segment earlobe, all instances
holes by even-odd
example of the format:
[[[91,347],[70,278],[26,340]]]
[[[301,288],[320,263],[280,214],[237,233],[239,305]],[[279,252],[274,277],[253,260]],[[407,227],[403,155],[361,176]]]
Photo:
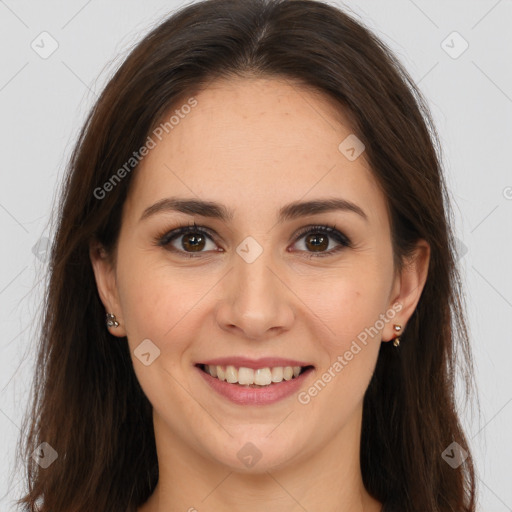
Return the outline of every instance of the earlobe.
[[[114,335],[120,337],[126,336],[124,325],[122,312],[119,301],[115,274],[115,270],[110,257],[99,242],[95,241],[90,243],[89,254],[95,278],[98,293],[106,312],[105,321],[105,327]]]
[[[405,332],[407,322],[412,315],[419,301],[427,279],[430,257],[430,245],[424,240],[419,240],[413,253],[404,263],[403,267],[399,275],[396,276],[391,304],[389,306],[396,310],[396,304],[400,305],[400,309],[393,321],[396,324],[401,325],[401,331]],[[396,333],[392,324],[385,328],[387,332],[383,333],[383,340],[391,341],[396,338]]]

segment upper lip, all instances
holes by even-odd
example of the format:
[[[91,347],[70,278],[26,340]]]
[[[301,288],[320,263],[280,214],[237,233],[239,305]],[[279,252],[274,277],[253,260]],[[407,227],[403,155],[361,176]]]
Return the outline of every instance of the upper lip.
[[[239,357],[235,356],[233,357],[227,357],[211,359],[197,363],[200,364],[218,366],[226,366],[231,365],[238,368],[243,367],[257,369],[268,367],[283,367],[292,366],[290,367],[299,366],[304,367],[309,366],[313,366],[311,363],[297,360],[274,357],[265,357],[257,359],[251,359],[244,357]]]

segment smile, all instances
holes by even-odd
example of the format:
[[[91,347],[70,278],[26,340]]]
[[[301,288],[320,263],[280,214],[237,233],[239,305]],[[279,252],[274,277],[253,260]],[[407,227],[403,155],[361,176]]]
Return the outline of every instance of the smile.
[[[217,365],[199,365],[200,369],[214,378],[232,384],[255,388],[265,387],[285,381],[289,381],[297,377],[310,366],[300,367],[302,366],[282,366],[258,368],[256,369],[244,367],[236,367],[232,365],[223,366]]]
[[[302,366],[270,366],[251,368],[244,366],[209,364],[195,364],[196,370],[202,380],[214,394],[237,405],[250,406],[257,406],[270,405],[298,393],[306,384],[306,380],[314,371],[314,366],[310,365]]]

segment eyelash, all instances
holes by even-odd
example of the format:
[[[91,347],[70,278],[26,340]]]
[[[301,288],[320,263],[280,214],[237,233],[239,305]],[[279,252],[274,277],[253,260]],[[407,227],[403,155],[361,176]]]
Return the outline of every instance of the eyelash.
[[[348,247],[351,247],[351,242],[346,236],[336,229],[335,225],[311,225],[303,228],[296,234],[294,244],[306,235],[311,234],[324,234],[329,236],[335,240],[339,245],[332,250],[316,253],[312,251],[298,251],[301,252],[308,252],[309,256],[302,256],[307,258],[324,257],[332,255]],[[167,231],[155,237],[154,241],[155,245],[165,247],[172,251],[190,258],[199,257],[206,251],[200,251],[196,253],[183,251],[170,246],[170,243],[179,237],[191,233],[202,234],[209,238],[215,243],[215,237],[209,229],[196,225],[195,222],[191,225],[184,225],[170,231]]]

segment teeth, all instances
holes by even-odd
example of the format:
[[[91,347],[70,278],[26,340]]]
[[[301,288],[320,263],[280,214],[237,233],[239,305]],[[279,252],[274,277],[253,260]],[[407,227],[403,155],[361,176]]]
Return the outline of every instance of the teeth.
[[[238,373],[235,367],[230,365],[226,367],[226,370],[225,375],[227,383],[234,383],[238,382]]]
[[[256,384],[261,386],[265,386],[270,385],[272,381],[270,368],[265,368],[261,369],[257,369],[254,373],[254,384]]]
[[[283,379],[283,367],[275,367],[274,369],[273,367],[271,372],[272,378],[272,382],[276,383],[277,382],[281,382]]]
[[[243,367],[238,370],[238,383],[244,385],[249,385],[254,383],[254,375],[255,373],[253,369]],[[211,370],[216,367],[214,366],[210,366],[210,373],[213,377]]]
[[[250,368],[242,367],[237,369],[234,365],[229,365],[225,367],[212,365],[203,365],[206,372],[222,381],[226,381],[229,383],[237,383],[246,386],[267,386],[273,383],[278,383],[284,380],[288,381],[299,376],[302,369],[300,366],[275,367],[271,368],[267,367],[254,370]]]

